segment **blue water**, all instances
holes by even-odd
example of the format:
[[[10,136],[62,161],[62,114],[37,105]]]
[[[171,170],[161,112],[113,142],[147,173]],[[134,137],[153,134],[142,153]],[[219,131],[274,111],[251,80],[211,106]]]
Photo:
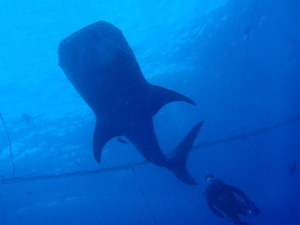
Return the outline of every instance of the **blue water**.
[[[175,0],[139,1],[101,0],[72,1],[20,0],[13,1],[3,0],[0,9],[1,29],[0,44],[0,110],[3,120],[0,125],[0,224],[53,224],[156,225],[231,224],[210,213],[203,195],[205,185],[203,179],[207,172],[213,173],[225,182],[241,188],[256,204],[263,211],[258,217],[242,218],[254,225],[300,225],[299,171],[300,155],[300,75],[300,3],[294,0],[250,0],[246,1],[232,0]],[[201,120],[205,121],[188,161],[188,169],[198,182],[198,186],[189,186],[179,181],[167,170],[146,162],[134,147],[112,140],[105,146],[101,166],[96,163],[92,154],[92,141],[95,119],[92,112],[73,88],[58,65],[57,48],[60,41],[71,33],[98,20],[104,20],[120,27],[134,52],[146,79],[151,83],[177,91],[195,100],[197,106],[179,102],[169,104],[162,108],[154,118],[156,133],[163,153],[169,153],[195,123]],[[292,163],[298,166],[292,175],[288,166]],[[30,121],[21,117],[23,113],[30,116]]]

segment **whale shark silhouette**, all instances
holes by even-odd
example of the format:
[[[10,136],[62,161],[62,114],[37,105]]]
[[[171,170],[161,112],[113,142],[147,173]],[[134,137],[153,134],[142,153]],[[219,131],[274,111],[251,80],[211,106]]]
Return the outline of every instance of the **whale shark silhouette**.
[[[176,92],[157,86],[149,84],[144,77],[133,52],[127,42],[120,29],[109,23],[104,21],[99,21],[81,29],[62,40],[58,48],[59,60],[59,65],[75,88],[93,111],[97,119],[94,132],[93,143],[93,152],[96,160],[99,164],[101,160],[101,153],[104,146],[110,139],[121,136],[125,136],[138,150],[148,161],[161,167],[167,168],[173,172],[178,179],[188,184],[196,184],[195,180],[189,173],[186,167],[186,162],[191,149],[194,142],[202,125],[203,121],[197,123],[169,156],[168,158],[163,154],[159,146],[154,130],[152,118],[159,110],[163,106],[168,103],[176,101],[184,101],[191,104],[195,104],[192,100]]]

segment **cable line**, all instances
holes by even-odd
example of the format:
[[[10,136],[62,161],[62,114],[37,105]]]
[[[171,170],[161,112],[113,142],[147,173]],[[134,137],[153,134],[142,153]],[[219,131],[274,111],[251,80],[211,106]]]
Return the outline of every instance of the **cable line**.
[[[19,176],[11,178],[4,178],[0,179],[0,184],[5,184],[25,182],[29,182],[45,180],[59,179],[71,177],[83,176],[94,175],[124,170],[129,170],[136,167],[149,164],[147,160],[138,162],[109,168],[103,168],[92,170],[83,170],[66,173],[56,174],[50,174],[35,176]],[[213,140],[215,141],[202,142],[194,146],[192,150],[198,150],[203,148],[221,144],[228,142],[234,142],[232,141],[242,140],[248,137],[255,136],[260,134],[269,132],[273,130],[277,129],[296,121],[300,120],[300,115],[296,116],[276,124],[271,126],[254,131],[221,139]]]
[[[9,135],[5,120],[4,119],[1,113],[0,114],[0,118],[4,127],[7,138],[9,145],[10,154],[10,158],[12,166],[12,178],[15,178],[15,164],[13,159],[12,148],[11,140]]]

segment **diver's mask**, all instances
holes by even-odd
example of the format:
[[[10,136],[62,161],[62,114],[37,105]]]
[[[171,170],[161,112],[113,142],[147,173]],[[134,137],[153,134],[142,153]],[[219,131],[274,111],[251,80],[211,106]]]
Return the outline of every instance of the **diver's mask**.
[[[205,177],[205,182],[208,184],[214,182],[216,179],[217,178],[213,175],[210,174]]]

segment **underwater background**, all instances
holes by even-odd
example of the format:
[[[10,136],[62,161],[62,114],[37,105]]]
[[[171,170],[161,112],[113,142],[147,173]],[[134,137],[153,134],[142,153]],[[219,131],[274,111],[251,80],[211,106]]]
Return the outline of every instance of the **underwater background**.
[[[45,225],[55,224],[158,225],[231,224],[217,217],[208,209],[203,193],[205,187],[204,178],[207,173],[212,173],[227,183],[239,187],[254,201],[261,211],[260,216],[243,218],[251,224],[260,225],[300,225],[300,175],[297,169],[300,159],[300,152],[300,2],[295,0],[200,0],[153,0],[88,0],[84,1],[2,0],[0,10],[0,72],[0,224],[18,224]],[[99,20],[108,21],[121,29],[134,52],[145,77],[149,83],[172,89],[187,96],[197,102],[196,106],[180,102],[174,102],[163,107],[154,117],[154,124],[159,143],[164,153],[169,153],[186,134],[194,124],[201,120],[205,121],[188,160],[188,169],[198,182],[196,186],[187,185],[181,182],[167,170],[148,163],[131,144],[123,144],[113,139],[104,148],[101,166],[93,159],[92,142],[95,118],[91,110],[74,89],[58,65],[57,46],[62,39],[81,28]]]

